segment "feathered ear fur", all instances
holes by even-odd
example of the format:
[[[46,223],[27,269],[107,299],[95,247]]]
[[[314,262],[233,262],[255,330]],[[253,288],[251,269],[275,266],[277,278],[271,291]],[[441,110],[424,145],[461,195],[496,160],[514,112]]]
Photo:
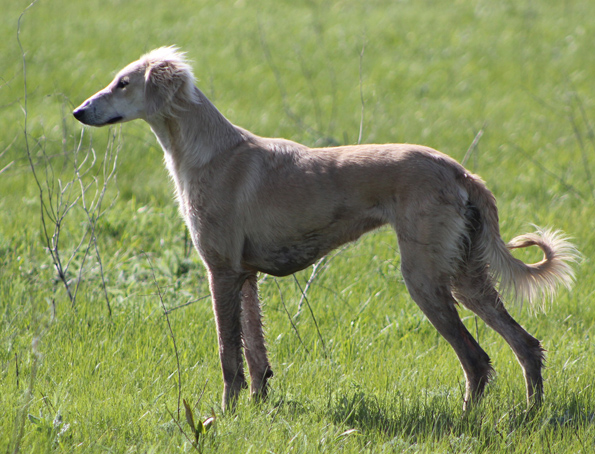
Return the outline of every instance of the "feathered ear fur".
[[[145,75],[145,90],[146,112],[148,116],[153,116],[171,102],[174,96],[181,86],[183,81],[176,74],[175,68],[168,62],[160,62],[147,68]]]
[[[181,90],[184,91],[183,95],[185,100],[191,102],[195,101],[194,88],[194,78],[191,68],[186,61],[183,54],[179,52],[173,47],[158,48],[141,58],[145,61],[146,68],[145,75],[145,92],[146,114],[150,116],[166,111],[171,108],[177,93]]]

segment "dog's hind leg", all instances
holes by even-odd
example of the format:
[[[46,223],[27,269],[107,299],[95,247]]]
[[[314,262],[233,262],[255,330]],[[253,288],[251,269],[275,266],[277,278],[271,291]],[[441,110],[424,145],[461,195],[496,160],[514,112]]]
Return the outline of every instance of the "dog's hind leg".
[[[527,401],[529,406],[541,403],[543,396],[543,387],[542,370],[544,359],[544,351],[539,341],[518,324],[507,311],[485,268],[478,265],[469,269],[477,271],[468,271],[457,277],[454,283],[455,295],[461,303],[481,317],[485,323],[501,335],[511,347],[523,369],[526,385]]]
[[[241,320],[241,310],[240,293],[246,276],[227,270],[217,270],[209,269],[209,280],[218,335],[219,351],[224,383],[224,389],[222,406],[224,410],[234,410],[241,389],[247,387],[243,369]]]
[[[269,378],[273,376],[273,372],[268,359],[261,318],[261,312],[258,294],[257,275],[250,275],[245,281],[242,287],[241,293],[242,315],[242,333],[244,349],[244,353],[249,369],[251,380],[251,392],[254,398],[258,400],[266,398]]]
[[[489,357],[469,332],[461,320],[455,306],[456,302],[451,293],[448,274],[437,272],[435,261],[430,251],[431,247],[404,241],[399,241],[401,250],[402,272],[406,284],[411,296],[441,335],[448,341],[456,353],[461,364],[466,378],[466,388],[464,408],[481,397],[493,371]]]

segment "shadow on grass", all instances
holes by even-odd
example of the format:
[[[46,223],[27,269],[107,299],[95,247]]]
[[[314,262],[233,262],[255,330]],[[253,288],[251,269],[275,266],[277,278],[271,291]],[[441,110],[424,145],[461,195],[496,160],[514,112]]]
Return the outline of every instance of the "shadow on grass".
[[[390,438],[398,437],[415,441],[428,438],[438,440],[447,437],[476,437],[488,444],[497,443],[518,430],[543,431],[566,431],[574,433],[595,423],[595,407],[592,402],[580,402],[572,398],[562,403],[553,402],[533,411],[526,411],[524,405],[516,405],[506,402],[501,405],[484,402],[467,412],[453,408],[453,396],[439,395],[418,399],[410,399],[403,396],[394,396],[382,400],[375,396],[357,390],[334,397],[329,408],[329,416],[335,424],[357,429],[364,434],[379,433]]]
[[[444,435],[451,434],[454,427],[460,423],[461,412],[453,412],[446,402],[446,398],[436,397],[424,402],[417,401],[400,396],[389,402],[381,401],[378,397],[368,395],[361,391],[355,391],[344,395],[336,396],[330,406],[330,416],[335,424],[356,428],[363,433],[372,432],[379,432],[391,437],[399,436],[408,438],[412,437],[432,435],[439,438]]]

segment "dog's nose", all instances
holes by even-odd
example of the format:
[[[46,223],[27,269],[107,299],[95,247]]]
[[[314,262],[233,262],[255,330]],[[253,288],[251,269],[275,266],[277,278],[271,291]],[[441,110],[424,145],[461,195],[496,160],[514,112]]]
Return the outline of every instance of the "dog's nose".
[[[90,100],[86,100],[79,106],[73,111],[73,114],[76,119],[84,123],[84,117],[85,117],[90,106]]]
[[[81,107],[79,107],[73,111],[73,115],[77,120],[81,121],[84,115],[85,111],[85,109]]]

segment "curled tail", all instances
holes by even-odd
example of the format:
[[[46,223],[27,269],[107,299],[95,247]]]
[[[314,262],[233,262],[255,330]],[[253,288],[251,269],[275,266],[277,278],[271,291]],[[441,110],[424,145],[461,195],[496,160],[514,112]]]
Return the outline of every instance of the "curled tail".
[[[508,249],[524,248],[531,246],[537,246],[544,252],[544,258],[539,262],[532,264],[527,264],[511,256],[513,260],[519,263],[517,272],[508,278],[508,282],[501,278],[501,284],[504,290],[512,290],[516,296],[533,304],[539,298],[543,300],[551,300],[555,295],[558,286],[563,285],[570,289],[574,279],[574,271],[570,263],[576,262],[579,256],[576,248],[560,230],[556,231],[549,229],[542,229],[536,228],[536,232],[517,236],[506,245]]]
[[[479,177],[467,174],[465,180],[470,202],[478,209],[481,218],[476,237],[483,262],[487,264],[490,274],[495,282],[499,283],[500,292],[511,295],[514,300],[523,300],[535,305],[539,300],[543,309],[546,301],[553,299],[558,286],[563,285],[569,289],[574,280],[574,272],[572,264],[578,260],[580,255],[576,248],[561,231],[536,228],[535,232],[518,236],[506,244],[500,236],[498,216],[495,198]],[[539,263],[527,264],[513,256],[509,250],[537,246],[544,252],[544,258]]]

